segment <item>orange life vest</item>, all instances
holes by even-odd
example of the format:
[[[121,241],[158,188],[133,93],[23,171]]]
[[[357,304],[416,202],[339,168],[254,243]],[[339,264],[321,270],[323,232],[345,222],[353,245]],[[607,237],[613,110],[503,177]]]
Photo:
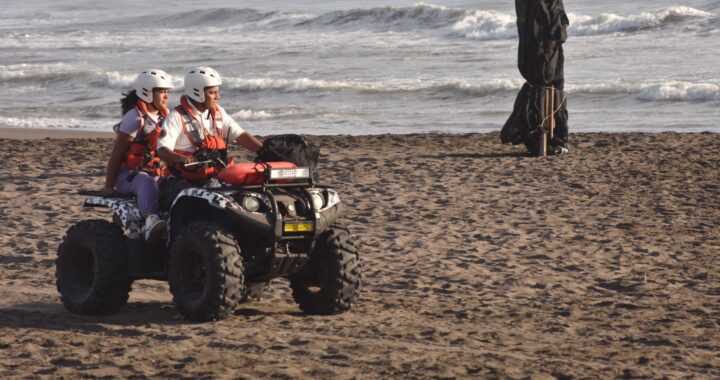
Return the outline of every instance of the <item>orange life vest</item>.
[[[217,161],[218,158],[226,165],[232,164],[232,157],[227,156],[227,145],[219,130],[218,125],[222,125],[222,116],[218,109],[214,108],[209,110],[213,123],[213,135],[193,116],[193,111],[186,97],[180,97],[181,104],[174,109],[181,115],[183,128],[183,132],[186,136],[195,150],[194,152],[189,152],[175,149],[175,153],[194,157],[198,161],[212,160],[212,163],[185,167],[181,164],[176,164],[171,167],[171,171],[176,175],[180,175],[182,178],[195,181],[208,179],[218,174],[224,168]],[[202,129],[204,138],[199,137]]]
[[[160,125],[162,121],[168,114],[167,108],[159,109],[158,122],[153,121],[148,113],[147,104],[142,100],[138,100],[136,104],[136,109],[141,117],[140,126],[134,139],[131,143],[121,163],[121,167],[125,169],[147,172],[147,173],[160,176],[165,174],[165,165],[157,156],[157,142],[160,131]],[[144,133],[144,127],[146,123],[150,123],[156,127],[149,133]]]

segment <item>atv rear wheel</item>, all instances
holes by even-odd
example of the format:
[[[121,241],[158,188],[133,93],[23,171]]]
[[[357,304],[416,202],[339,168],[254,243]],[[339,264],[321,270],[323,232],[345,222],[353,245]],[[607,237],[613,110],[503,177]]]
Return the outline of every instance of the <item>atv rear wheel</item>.
[[[117,226],[105,220],[87,220],[70,227],[58,249],[58,255],[56,263],[56,285],[65,307],[72,312],[91,315],[115,312],[127,303],[132,281],[127,272],[127,262],[124,232]]]
[[[174,303],[182,315],[189,320],[198,322],[223,319],[235,309],[244,289],[244,278],[240,247],[231,233],[219,225],[207,222],[195,222],[184,227],[172,244],[169,252],[168,279]]]
[[[316,247],[310,255],[310,259],[300,272],[289,276],[293,298],[303,312],[308,314],[327,315],[339,313],[349,310],[353,303],[357,301],[361,275],[361,263],[357,247],[353,237],[345,226],[336,223],[330,226],[318,239]]]

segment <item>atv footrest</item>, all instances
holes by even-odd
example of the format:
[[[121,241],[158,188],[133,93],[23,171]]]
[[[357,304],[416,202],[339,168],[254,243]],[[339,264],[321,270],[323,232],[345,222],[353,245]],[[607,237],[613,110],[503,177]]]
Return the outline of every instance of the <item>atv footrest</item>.
[[[126,239],[126,244],[128,264],[128,271],[131,277],[138,279],[148,278],[149,279],[161,279],[165,278],[165,260],[163,248],[163,242],[159,242],[154,244],[148,244],[142,238]]]
[[[107,198],[134,198],[134,195],[130,194],[121,193],[116,191],[111,194],[106,194],[100,191],[90,190],[78,190],[77,195],[93,196]]]

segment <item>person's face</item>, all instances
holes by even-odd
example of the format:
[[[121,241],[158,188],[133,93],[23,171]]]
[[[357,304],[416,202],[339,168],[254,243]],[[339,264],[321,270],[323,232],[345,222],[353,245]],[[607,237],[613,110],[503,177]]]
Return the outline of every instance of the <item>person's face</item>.
[[[153,88],[153,105],[158,109],[167,108],[167,104],[169,99],[169,89],[159,88]]]
[[[204,90],[205,100],[203,104],[206,108],[211,109],[217,105],[220,98],[220,86],[214,86],[212,87],[206,87]]]

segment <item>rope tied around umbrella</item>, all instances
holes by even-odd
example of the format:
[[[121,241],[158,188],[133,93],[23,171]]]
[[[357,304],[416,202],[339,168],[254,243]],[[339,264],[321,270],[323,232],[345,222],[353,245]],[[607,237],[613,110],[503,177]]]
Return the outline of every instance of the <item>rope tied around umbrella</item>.
[[[545,108],[544,113],[545,115],[538,125],[538,128],[542,128],[545,124],[548,119],[551,118],[551,125],[550,136],[552,139],[553,135],[555,114],[561,109],[567,98],[567,95],[565,91],[559,90],[562,96],[561,101],[557,105],[557,107],[554,106],[555,93],[554,93],[557,89],[552,86],[537,86],[530,83],[526,82],[530,87],[534,88],[545,89]],[[551,99],[550,107],[548,107],[547,99]]]
[[[543,85],[537,86],[530,83],[526,82],[528,86],[534,89],[544,90],[544,95],[542,99],[542,107],[543,116],[536,128],[540,131],[540,141],[539,152],[541,156],[545,156],[547,152],[548,139],[552,140],[555,136],[555,116],[562,108],[567,99],[567,95],[564,91],[557,89],[553,86],[545,86]],[[559,91],[562,96],[557,105],[555,103],[555,90]]]

